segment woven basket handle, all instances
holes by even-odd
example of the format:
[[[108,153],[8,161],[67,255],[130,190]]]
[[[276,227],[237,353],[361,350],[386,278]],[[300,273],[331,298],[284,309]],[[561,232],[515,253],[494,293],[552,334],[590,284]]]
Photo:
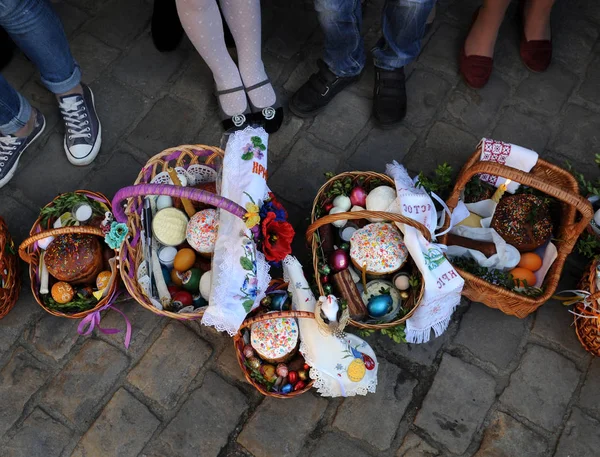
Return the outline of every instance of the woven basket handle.
[[[576,239],[589,223],[593,216],[593,211],[592,206],[589,201],[579,195],[565,190],[547,182],[533,175],[511,167],[492,162],[480,161],[462,172],[459,177],[453,192],[447,202],[449,208],[453,210],[457,205],[460,197],[460,193],[473,176],[480,174],[487,174],[502,177],[536,189],[565,203],[574,207],[582,216],[581,220],[570,229],[574,235],[572,242],[574,243]]]
[[[162,184],[138,184],[140,185],[130,186],[120,189],[115,195],[112,202],[113,212],[117,221],[122,222],[127,222],[127,217],[124,210],[121,206],[121,202],[127,198],[151,195],[166,195],[178,198],[185,198],[196,201],[225,210],[242,219],[246,213],[245,209],[236,203],[213,193],[190,187],[185,187]]]
[[[255,323],[263,321],[281,318],[307,318],[314,319],[314,313],[306,311],[281,311],[277,312],[274,312],[262,314],[258,316],[253,317],[244,321],[241,326],[239,330],[249,327]]]
[[[429,241],[431,241],[431,234],[427,228],[419,222],[411,218],[398,214],[379,211],[372,211],[365,210],[361,211],[347,212],[327,215],[317,220],[308,227],[306,233],[306,239],[308,243],[311,243],[313,234],[322,226],[340,220],[353,220],[371,218],[376,218],[406,224],[415,228]]]
[[[67,227],[63,227],[44,231],[31,236],[23,241],[19,247],[19,255],[24,262],[31,263],[32,258],[26,249],[36,242],[48,237],[52,236],[54,237],[67,234],[82,234],[95,235],[104,238],[104,234],[100,228],[89,226],[71,226]]]

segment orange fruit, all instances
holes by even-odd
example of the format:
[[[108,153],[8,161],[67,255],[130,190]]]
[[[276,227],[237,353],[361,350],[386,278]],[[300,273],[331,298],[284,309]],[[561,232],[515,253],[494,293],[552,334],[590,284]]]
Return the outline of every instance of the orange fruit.
[[[517,266],[527,269],[534,272],[540,269],[542,265],[542,258],[537,254],[533,252],[530,252],[521,254],[521,258]]]
[[[535,285],[536,281],[535,275],[532,271],[522,267],[517,267],[510,271],[510,272],[517,287],[523,287],[527,286],[531,287]]]

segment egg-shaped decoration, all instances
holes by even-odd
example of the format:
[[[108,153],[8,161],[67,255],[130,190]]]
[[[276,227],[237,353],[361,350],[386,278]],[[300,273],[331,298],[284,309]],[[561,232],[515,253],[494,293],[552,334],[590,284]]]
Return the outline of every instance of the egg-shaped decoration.
[[[159,210],[173,206],[173,202],[171,197],[167,195],[159,195],[156,200],[156,204],[157,210]]]
[[[363,211],[366,209],[363,206],[355,205],[353,206],[352,206],[350,210],[352,212]]]
[[[101,271],[96,278],[96,286],[98,290],[104,290],[109,284],[112,274],[110,271]]]
[[[54,300],[55,301],[60,304],[64,304],[68,303],[73,299],[75,292],[73,288],[69,283],[63,282],[58,282],[53,285],[51,291],[51,295]]]
[[[195,295],[193,295],[193,302],[192,302],[194,309],[196,309],[208,306],[208,302],[203,298],[199,292]]]
[[[275,366],[274,366],[270,364],[263,364],[260,368],[260,372],[267,381],[270,382],[274,381],[277,377],[276,373],[275,372]]]
[[[349,251],[351,246],[349,242],[342,242],[339,246],[339,248],[347,252]]]
[[[328,202],[323,205],[323,210],[328,213],[334,206],[332,202]]]
[[[367,310],[370,316],[375,318],[384,316],[391,311],[393,302],[392,298],[389,294],[385,294],[369,298],[367,305]]]
[[[250,367],[255,370],[259,370],[261,363],[260,359],[257,357],[254,356],[247,359],[247,362]]]
[[[200,280],[199,289],[201,294],[204,299],[208,301],[210,296],[212,277],[212,271],[210,270],[203,274]]]
[[[303,365],[303,369],[308,371],[310,368],[310,366],[308,364],[304,363]]]
[[[183,248],[178,251],[174,259],[173,265],[174,269],[180,272],[184,272],[192,268],[196,260],[196,255],[193,249],[187,248]]]
[[[175,302],[179,302],[184,306],[188,306],[192,305],[193,299],[192,295],[187,291],[180,291],[176,293],[175,293],[173,297],[173,301]]]
[[[393,283],[396,288],[401,291],[409,289],[410,285],[409,278],[408,274],[404,273],[398,273],[398,274],[394,276]]]
[[[250,344],[246,344],[243,348],[243,353],[244,355],[247,359],[254,356],[255,354],[254,350]]]
[[[330,266],[322,262],[321,261],[318,265],[318,270],[321,275],[327,275],[331,273],[331,269]]]
[[[400,298],[404,300],[407,300],[409,297],[409,293],[406,291],[401,291],[400,294]]]
[[[350,191],[349,197],[353,206],[360,206],[364,207],[366,204],[367,193],[364,188],[360,186],[356,186]]]
[[[323,291],[328,295],[332,293],[333,289],[331,284],[324,284],[323,287]]]
[[[179,287],[182,287],[182,274],[173,268],[170,272],[170,277],[173,284]]]
[[[294,386],[294,391],[298,391],[303,389],[306,387],[306,383],[304,381],[300,380]]]
[[[276,375],[284,378],[288,376],[289,372],[288,366],[286,364],[282,363],[279,363],[276,368]]]
[[[350,264],[350,259],[348,254],[349,253],[342,249],[337,249],[332,252],[329,259],[329,263],[334,271],[337,272],[348,268]]]
[[[161,266],[161,271],[166,284],[169,285],[173,283],[172,279],[171,278],[171,272],[167,267],[163,266]]]
[[[281,389],[281,393],[286,394],[288,394],[292,392],[293,391],[293,387],[292,384],[285,384]]]
[[[278,294],[270,294],[271,300],[270,304],[269,309],[273,311],[284,311],[289,310],[289,302],[288,298],[289,298],[287,293],[282,293]]]
[[[294,384],[298,381],[298,373],[295,371],[289,371],[288,375],[288,379],[289,383]]]
[[[347,211],[339,207],[334,206],[329,212],[330,215],[334,215],[340,213],[346,212]],[[335,227],[340,228],[346,225],[348,221],[344,219],[340,220],[337,220],[331,223],[335,226]]]
[[[308,378],[308,374],[307,370],[303,369],[302,370],[298,370],[298,376],[301,381],[306,381]]]
[[[174,284],[172,284],[167,286],[167,288],[171,297],[172,299],[174,295],[181,291],[180,287]]]
[[[351,208],[352,204],[351,199],[348,197],[344,195],[339,195],[333,199],[333,206],[339,208],[344,212],[349,210]]]
[[[198,268],[191,268],[183,274],[182,278],[182,282],[184,289],[190,292],[195,293],[199,290],[199,285],[202,274]]]

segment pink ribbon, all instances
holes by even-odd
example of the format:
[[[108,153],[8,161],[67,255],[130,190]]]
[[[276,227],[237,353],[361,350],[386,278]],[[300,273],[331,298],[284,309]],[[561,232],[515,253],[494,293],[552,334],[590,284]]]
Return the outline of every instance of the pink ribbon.
[[[126,333],[124,343],[125,347],[128,348],[130,343],[132,330],[130,322],[125,314],[117,308],[112,306],[112,302],[120,295],[119,291],[109,302],[109,303],[100,309],[88,315],[80,321],[77,331],[79,335],[87,336],[91,334],[96,326],[97,325],[100,331],[105,334],[113,334],[120,333],[121,329],[109,328],[103,328],[100,326],[101,316],[101,312],[109,308],[110,308],[122,315],[126,322]]]

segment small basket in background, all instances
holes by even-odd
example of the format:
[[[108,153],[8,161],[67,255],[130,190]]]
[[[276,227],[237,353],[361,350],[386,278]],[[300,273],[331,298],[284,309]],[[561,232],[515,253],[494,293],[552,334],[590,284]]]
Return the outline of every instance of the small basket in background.
[[[4,317],[14,306],[18,298],[21,284],[18,269],[18,260],[16,254],[16,250],[12,239],[8,230],[8,226],[2,217],[0,217],[0,319]]]

